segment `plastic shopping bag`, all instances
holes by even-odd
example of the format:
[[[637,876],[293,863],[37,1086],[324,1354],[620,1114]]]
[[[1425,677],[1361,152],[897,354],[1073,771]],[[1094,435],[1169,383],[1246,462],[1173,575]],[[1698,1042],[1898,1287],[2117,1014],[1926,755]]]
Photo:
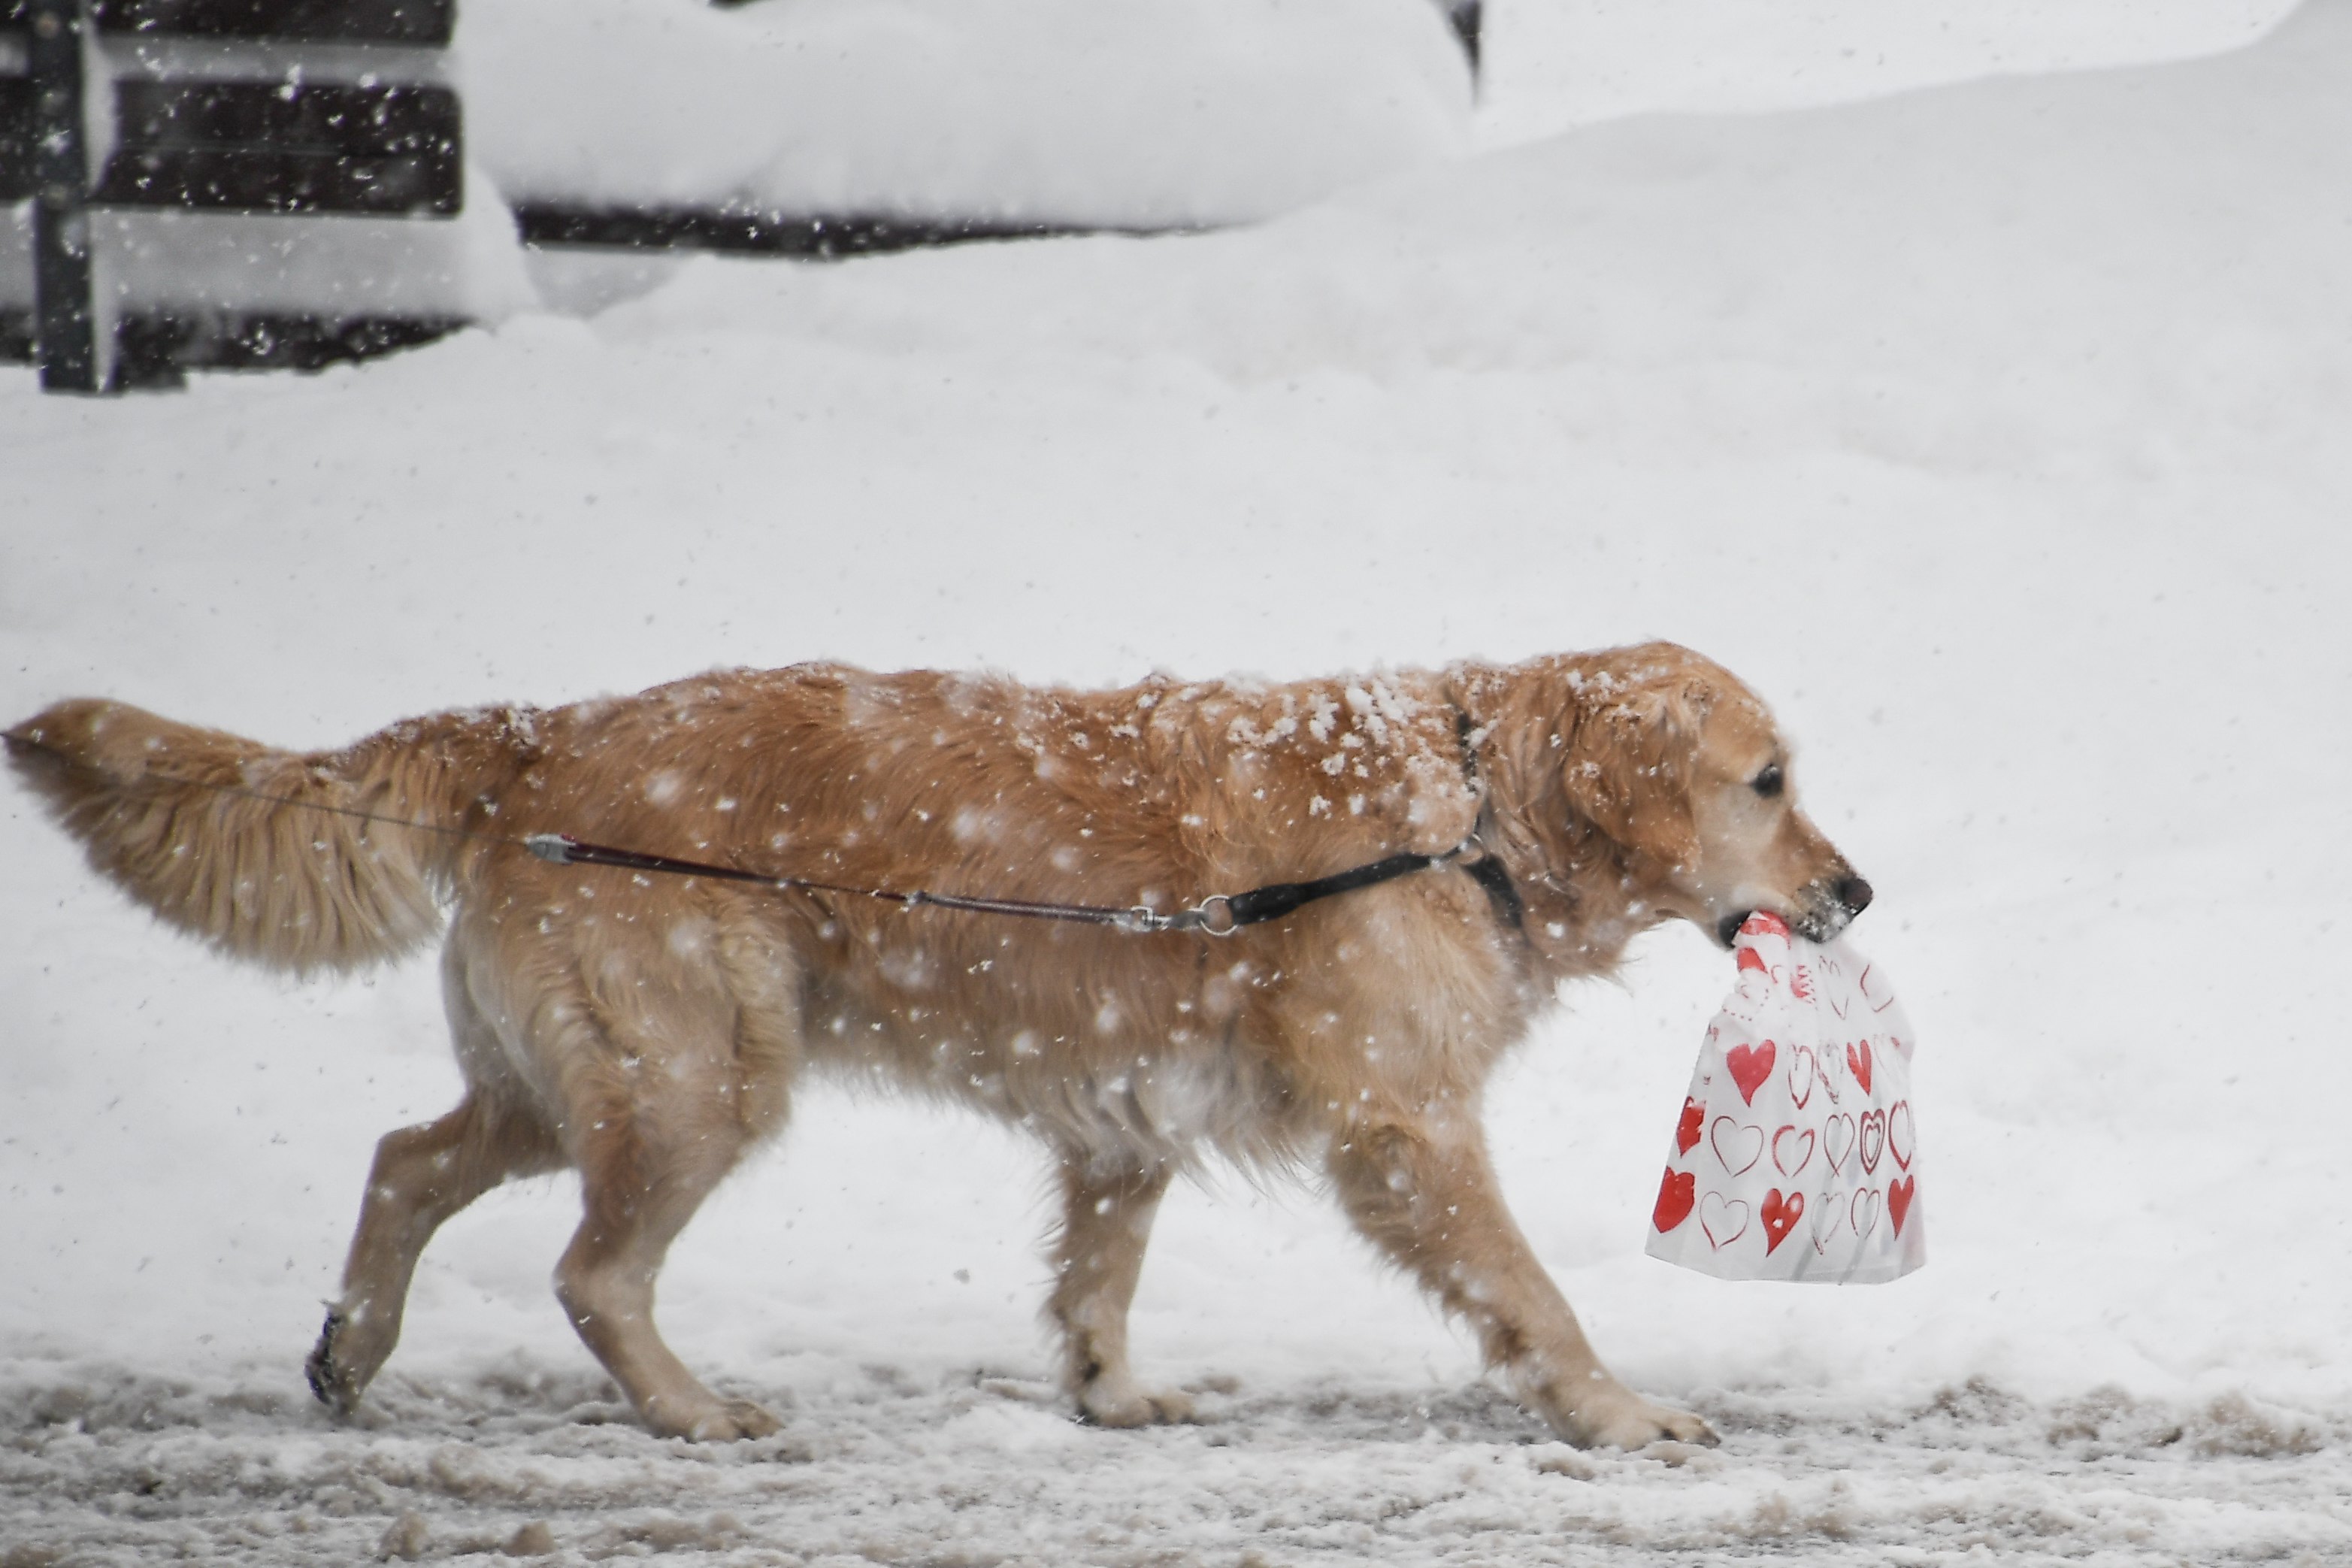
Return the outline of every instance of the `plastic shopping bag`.
[[[1914,1037],[1883,972],[1841,940],[1822,946],[1794,936],[1780,918],[1759,912],[1743,924],[1735,942],[1738,983],[1707,1033],[1680,1117],[1652,1218],[1647,1250],[1654,1257],[1724,1279],[1874,1284],[1896,1279],[1924,1263],[1924,1231],[1910,1079]]]

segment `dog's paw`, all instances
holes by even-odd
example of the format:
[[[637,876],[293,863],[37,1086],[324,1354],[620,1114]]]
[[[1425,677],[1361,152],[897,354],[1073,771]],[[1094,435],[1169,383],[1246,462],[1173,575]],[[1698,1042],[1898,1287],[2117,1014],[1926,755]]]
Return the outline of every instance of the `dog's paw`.
[[[363,1391],[363,1384],[353,1370],[336,1358],[337,1342],[346,1329],[346,1320],[341,1310],[329,1310],[318,1339],[304,1363],[305,1376],[316,1398],[338,1417],[349,1417],[354,1411]]]
[[[1551,1421],[1563,1437],[1582,1447],[1640,1450],[1660,1441],[1715,1447],[1720,1440],[1706,1421],[1696,1415],[1647,1401],[1618,1384],[1587,1394],[1576,1408]]]
[[[781,1430],[781,1421],[762,1405],[748,1399],[727,1399],[720,1402],[717,1409],[702,1414],[679,1435],[697,1442],[727,1442],[770,1437]]]
[[[1171,1390],[1144,1391],[1130,1384],[1117,1387],[1099,1378],[1081,1391],[1078,1399],[1080,1417],[1090,1424],[1107,1427],[1129,1428],[1165,1424],[1185,1424],[1194,1419],[1194,1404],[1188,1394]]]

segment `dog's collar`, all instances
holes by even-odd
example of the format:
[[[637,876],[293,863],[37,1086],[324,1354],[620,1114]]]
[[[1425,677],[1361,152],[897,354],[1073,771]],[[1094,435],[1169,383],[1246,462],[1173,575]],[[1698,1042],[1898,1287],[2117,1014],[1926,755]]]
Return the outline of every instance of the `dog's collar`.
[[[1455,862],[1484,889],[1499,921],[1525,938],[1525,902],[1500,858],[1486,844],[1484,832],[1489,822],[1492,805],[1478,763],[1477,742],[1483,734],[1466,710],[1456,702],[1454,706],[1455,729],[1462,751],[1464,775],[1479,801],[1477,820],[1467,841],[1479,848],[1478,858]]]

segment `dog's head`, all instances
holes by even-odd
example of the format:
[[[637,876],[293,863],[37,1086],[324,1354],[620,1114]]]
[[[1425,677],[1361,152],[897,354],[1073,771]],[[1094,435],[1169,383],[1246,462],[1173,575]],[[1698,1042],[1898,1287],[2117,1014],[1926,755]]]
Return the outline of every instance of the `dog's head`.
[[[1872,888],[1799,807],[1789,750],[1765,705],[1719,665],[1673,644],[1650,644],[1580,660],[1569,680],[1574,723],[1561,737],[1562,777],[1570,809],[1619,847],[1642,895],[1656,911],[1690,920],[1727,947],[1747,915],[1760,910],[1780,916],[1801,935],[1822,942],[1836,936],[1872,900]]]

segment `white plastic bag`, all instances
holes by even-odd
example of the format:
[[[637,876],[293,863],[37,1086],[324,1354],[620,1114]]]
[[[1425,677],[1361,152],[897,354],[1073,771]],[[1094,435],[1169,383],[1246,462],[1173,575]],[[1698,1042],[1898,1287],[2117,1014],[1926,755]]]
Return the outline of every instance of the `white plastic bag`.
[[[1910,1092],[1912,1032],[1884,973],[1841,940],[1822,946],[1797,937],[1776,917],[1759,912],[1745,922],[1735,942],[1739,984],[1710,1026],[1678,1121],[1651,1223],[1647,1250],[1654,1257],[1723,1279],[1864,1283],[1890,1281],[1921,1266],[1925,1258],[1916,1133]]]

